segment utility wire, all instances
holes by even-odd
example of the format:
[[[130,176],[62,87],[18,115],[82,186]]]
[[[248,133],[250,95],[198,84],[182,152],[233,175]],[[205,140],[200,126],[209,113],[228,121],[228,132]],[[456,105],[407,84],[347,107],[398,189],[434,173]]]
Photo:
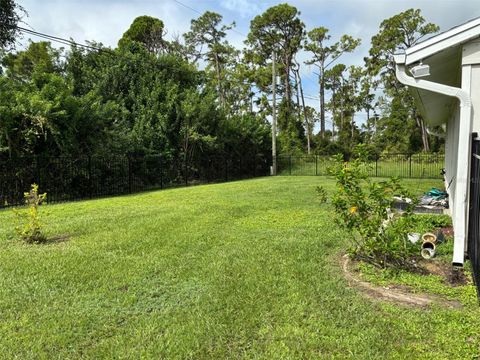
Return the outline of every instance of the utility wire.
[[[64,45],[68,45],[75,46],[83,48],[90,50],[101,51],[106,51],[110,53],[112,53],[113,52],[109,49],[105,48],[100,48],[95,46],[78,43],[72,40],[67,39],[43,33],[28,29],[22,27],[16,26],[16,28],[22,32],[42,38],[60,43]]]
[[[203,14],[199,11],[179,1],[175,0],[172,0],[175,2],[180,5],[184,7],[201,15]]]
[[[201,15],[202,15],[202,13],[196,9],[191,7],[190,6],[183,3],[177,0],[172,0],[176,3],[192,11]],[[236,33],[246,38],[247,36],[244,34],[240,32],[233,28],[232,27],[231,31]],[[235,20],[234,22],[236,23]]]

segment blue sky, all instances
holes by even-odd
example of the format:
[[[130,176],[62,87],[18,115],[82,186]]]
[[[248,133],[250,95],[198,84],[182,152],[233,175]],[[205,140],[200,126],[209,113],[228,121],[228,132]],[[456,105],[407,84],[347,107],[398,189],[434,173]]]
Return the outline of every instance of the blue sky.
[[[191,19],[200,15],[187,6],[201,13],[207,10],[215,11],[223,15],[226,23],[236,21],[236,32],[230,32],[228,38],[231,43],[242,48],[244,37],[248,32],[250,20],[271,6],[286,1],[236,0],[180,0],[186,7],[173,0],[43,0],[20,0],[19,2],[29,13],[26,23],[34,30],[61,37],[72,38],[78,42],[94,40],[113,47],[136,16],[148,15],[160,18],[165,24],[168,38],[176,34],[182,34],[188,30]],[[324,26],[330,29],[333,41],[345,33],[362,39],[362,44],[355,53],[342,58],[343,63],[361,65],[363,57],[367,55],[370,44],[370,39],[378,30],[379,25],[382,20],[410,8],[419,8],[426,19],[440,26],[441,30],[445,30],[476,17],[480,16],[480,0],[293,0],[287,2],[301,10],[301,17],[308,29],[319,26]],[[306,94],[313,98],[317,96],[318,88],[316,80],[311,68],[304,66],[302,78]],[[308,99],[309,104],[318,108],[318,102],[313,99]],[[297,57],[301,60],[308,58],[308,54],[302,53]]]

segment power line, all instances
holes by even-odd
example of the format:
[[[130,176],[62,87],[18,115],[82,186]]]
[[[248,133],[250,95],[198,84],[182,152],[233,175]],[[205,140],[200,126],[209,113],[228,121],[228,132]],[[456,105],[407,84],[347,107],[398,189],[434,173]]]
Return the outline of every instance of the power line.
[[[181,2],[177,0],[172,0],[175,2],[180,5],[184,7],[201,15],[203,14],[199,11]]]
[[[203,15],[201,12],[194,8],[190,7],[190,6],[183,3],[177,0],[172,0],[176,3],[192,11],[201,15]],[[231,31],[236,33],[246,38],[247,36],[244,34],[236,30],[237,29],[232,28]],[[234,22],[236,23],[235,20]]]
[[[78,43],[72,40],[67,39],[47,34],[28,29],[22,27],[16,26],[16,28],[22,32],[52,41],[54,41],[66,45],[75,46],[90,50],[101,51],[105,51],[114,54],[110,49],[97,47],[95,46]]]

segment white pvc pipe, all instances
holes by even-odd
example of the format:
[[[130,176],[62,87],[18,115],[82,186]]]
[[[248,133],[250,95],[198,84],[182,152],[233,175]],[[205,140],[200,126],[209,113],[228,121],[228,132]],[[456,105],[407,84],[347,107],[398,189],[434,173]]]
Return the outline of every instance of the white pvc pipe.
[[[405,59],[405,55],[395,55],[396,71],[396,77],[402,83],[409,86],[457,98],[460,102],[460,119],[458,149],[457,160],[456,187],[454,203],[454,217],[453,221],[454,225],[454,249],[452,262],[454,266],[463,266],[465,253],[468,215],[467,213],[468,205],[469,178],[470,164],[471,139],[472,119],[472,103],[469,93],[462,89],[421,79],[416,79],[406,73]]]

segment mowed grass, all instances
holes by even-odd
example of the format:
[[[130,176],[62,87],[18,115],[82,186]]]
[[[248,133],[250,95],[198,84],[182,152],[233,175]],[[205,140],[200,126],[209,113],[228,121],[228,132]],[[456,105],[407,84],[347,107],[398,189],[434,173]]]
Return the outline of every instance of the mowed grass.
[[[369,164],[369,175],[376,177],[422,178],[425,179],[442,179],[441,170],[444,166],[444,158],[441,156],[427,155],[423,156],[418,154],[412,156],[411,162],[407,156],[398,155],[388,158],[382,158],[377,161]],[[298,176],[317,175],[328,175],[328,169],[333,164],[330,156],[317,156],[291,157],[285,156],[278,159],[278,173],[281,175],[294,175]]]
[[[355,289],[349,287],[340,270],[340,256],[347,243],[347,236],[335,223],[331,205],[320,205],[316,198],[315,187],[321,185],[330,192],[334,189],[333,181],[319,177],[278,177],[167,190],[113,198],[44,206],[49,236],[68,235],[68,240],[44,245],[25,245],[15,238],[12,212],[8,210],[0,211],[0,354],[2,359],[149,358],[233,359],[238,358],[278,359],[321,358],[362,359],[415,358],[464,359],[479,355],[480,310],[469,301],[464,309],[447,309],[435,306],[427,309],[409,308],[367,300]],[[435,181],[407,180],[407,184],[418,192],[440,184]]]

